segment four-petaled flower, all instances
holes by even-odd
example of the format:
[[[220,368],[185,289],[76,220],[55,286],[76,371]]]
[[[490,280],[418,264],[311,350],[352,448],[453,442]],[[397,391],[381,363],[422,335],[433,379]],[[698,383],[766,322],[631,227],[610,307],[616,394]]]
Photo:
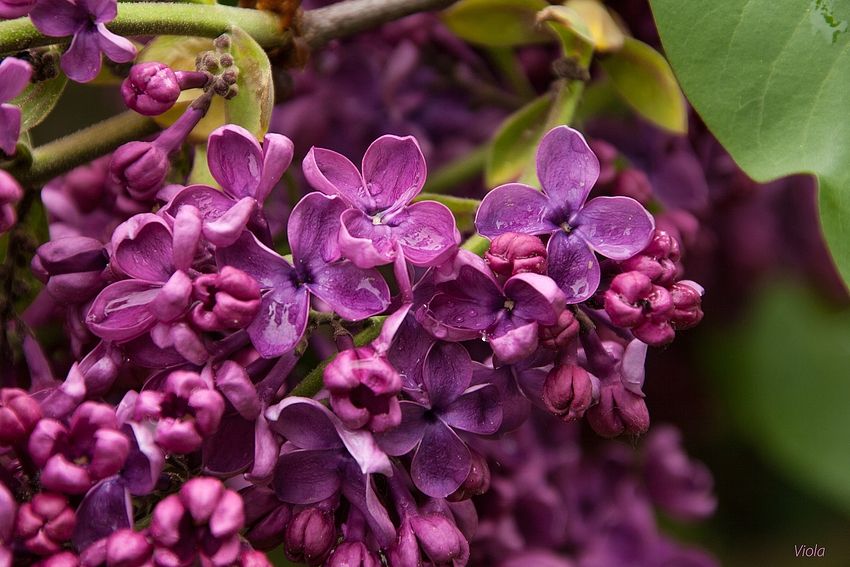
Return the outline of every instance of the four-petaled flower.
[[[497,187],[484,198],[477,213],[475,223],[479,233],[490,238],[509,232],[532,234],[551,234],[548,244],[549,274],[565,293],[568,303],[579,303],[588,299],[596,290],[600,281],[600,266],[594,252],[615,260],[626,260],[645,248],[654,234],[654,219],[642,205],[630,197],[598,197],[586,202],[587,197],[599,175],[599,162],[580,133],[566,126],[554,128],[545,135],[537,151],[537,172],[543,193],[525,184],[511,183]]]
[[[418,144],[414,138],[385,135],[374,141],[367,150],[362,161],[362,176],[354,164],[342,155],[327,149],[312,148],[303,161],[304,176],[314,188],[326,194],[339,195],[351,207],[342,214],[339,244],[342,254],[360,267],[367,268],[394,262],[399,249],[407,260],[417,266],[435,266],[441,264],[452,255],[460,239],[453,215],[445,205],[432,201],[410,202],[422,189],[426,176],[426,164]]]
[[[110,32],[105,25],[115,19],[118,11],[117,0],[39,0],[30,13],[30,18],[37,29],[45,35],[53,37],[73,36],[70,46],[61,57],[60,66],[69,78],[78,82],[89,82],[97,76],[101,68],[101,52],[116,63],[128,63],[136,57],[136,49],[131,41]]]
[[[346,209],[341,199],[313,193],[303,198],[293,210],[288,223],[288,235],[293,261],[292,265],[274,251],[260,243],[252,233],[245,231],[233,246],[217,250],[216,256],[219,267],[232,266],[243,271],[258,281],[264,294],[259,313],[247,330],[255,349],[264,357],[278,356],[294,348],[305,332],[308,318],[311,294],[315,295],[333,308],[343,318],[353,320],[363,319],[384,311],[389,304],[389,288],[379,272],[360,268],[341,258],[337,238],[340,214]]]

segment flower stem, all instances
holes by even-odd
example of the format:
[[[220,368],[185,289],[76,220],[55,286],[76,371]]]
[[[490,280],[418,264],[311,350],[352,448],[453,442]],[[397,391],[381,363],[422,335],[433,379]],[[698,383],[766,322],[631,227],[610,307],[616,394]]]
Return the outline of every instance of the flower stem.
[[[143,138],[158,131],[159,127],[152,119],[130,111],[115,116],[36,148],[32,151],[32,162],[29,167],[13,168],[9,171],[23,185],[37,186],[60,174],[89,161],[108,153],[123,143]]]

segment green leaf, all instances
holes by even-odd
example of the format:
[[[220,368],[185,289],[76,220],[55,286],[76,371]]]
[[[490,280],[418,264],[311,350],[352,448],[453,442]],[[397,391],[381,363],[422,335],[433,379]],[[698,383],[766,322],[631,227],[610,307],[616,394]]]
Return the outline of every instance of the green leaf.
[[[510,116],[497,131],[492,141],[485,168],[485,179],[488,189],[519,178],[529,165],[533,162],[537,144],[543,135],[543,128],[552,103],[552,96],[547,94],[534,100]]]
[[[723,329],[708,345],[706,360],[728,395],[724,403],[730,405],[740,429],[763,455],[781,467],[786,473],[850,512],[850,443],[847,436],[850,426],[848,403],[850,399],[850,347],[850,312],[826,305],[802,288],[783,285],[774,287],[761,294],[751,318],[732,334]]]
[[[446,195],[424,192],[416,196],[413,200],[414,202],[427,201],[435,201],[444,205],[449,208],[455,218],[459,232],[467,232],[474,231],[474,217],[481,202],[477,199],[465,198],[450,195]]]
[[[52,111],[62,94],[67,84],[67,78],[63,73],[59,73],[55,78],[31,84],[17,97],[9,103],[20,107],[22,112],[21,121],[21,132],[26,132],[41,123]]]
[[[225,111],[228,123],[235,123],[252,132],[258,139],[262,139],[269,127],[274,98],[271,66],[268,57],[262,47],[249,35],[238,27],[233,27],[230,33],[232,41],[231,52],[239,69],[239,74],[237,84],[239,91],[237,96],[225,102]]]
[[[664,57],[650,46],[633,38],[625,38],[622,49],[600,59],[600,63],[607,73],[615,89],[622,99],[638,113],[646,119],[663,128],[676,133],[687,133],[687,111],[684,98],[668,63]]]
[[[463,39],[470,42],[491,47],[504,47],[551,42],[552,38],[536,26],[536,13],[547,7],[548,3],[544,0],[462,0],[443,12],[443,19],[450,30]]]
[[[187,181],[187,185],[199,184],[217,188],[218,184],[212,175],[208,166],[207,157],[207,144],[194,145],[194,155],[191,170]]]
[[[850,123],[845,120],[850,80],[850,34],[846,33],[850,19],[850,4],[828,0],[729,0],[709,4],[676,0],[652,0],[652,6],[666,53],[689,100],[737,163],[752,177],[761,182],[797,172],[812,172],[818,176],[821,222],[834,259],[845,280],[850,280],[850,241],[846,227],[850,225]]]

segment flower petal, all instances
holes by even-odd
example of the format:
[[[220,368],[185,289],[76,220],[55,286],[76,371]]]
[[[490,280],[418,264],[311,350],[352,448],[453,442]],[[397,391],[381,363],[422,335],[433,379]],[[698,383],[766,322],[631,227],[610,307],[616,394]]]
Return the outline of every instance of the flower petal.
[[[128,39],[113,33],[107,29],[105,23],[97,23],[98,38],[97,39],[99,48],[106,56],[110,60],[117,63],[125,63],[133,61],[137,53],[136,49],[133,43]]]
[[[21,109],[15,106],[8,104],[0,104],[0,148],[7,156],[11,156],[15,154],[18,139],[20,134],[21,118]]]
[[[264,165],[263,151],[255,137],[245,129],[235,124],[228,124],[218,128],[211,133],[208,139],[207,159],[210,172],[217,182],[223,187],[226,192],[237,199],[245,197],[257,198],[257,190]]]
[[[545,194],[527,185],[516,183],[512,183],[497,187],[488,193],[482,201],[476,214],[475,224],[479,233],[490,238],[509,232],[515,232],[527,234],[541,234],[551,232],[559,227],[548,218],[554,209],[553,205]]]
[[[79,550],[83,550],[96,541],[106,537],[119,529],[132,527],[132,510],[130,496],[125,483],[122,478],[115,476],[103,480],[96,485],[88,492],[76,511],[77,519],[72,539],[74,546]]]
[[[570,214],[577,212],[582,206],[599,175],[600,168],[599,161],[586,142],[582,134],[575,130],[566,126],[559,126],[549,131],[543,138],[538,149],[536,158],[538,178],[544,191],[556,206]]]
[[[318,402],[307,398],[289,397],[266,410],[265,415],[269,422],[272,430],[286,438],[290,442],[300,449],[320,450],[331,449],[341,449],[343,446],[333,422]]]
[[[2,81],[0,81],[0,103],[4,103],[8,102],[18,95],[28,86],[32,73],[32,67],[26,61],[12,57],[6,57],[0,64],[0,77],[2,77]]]
[[[60,67],[71,80],[82,83],[88,82],[94,79],[100,71],[102,62],[101,57],[101,51],[99,46],[100,36],[94,29],[84,28],[75,34],[68,50],[63,53],[60,59]]]
[[[482,384],[468,389],[447,408],[440,413],[440,417],[445,423],[454,428],[482,435],[488,435],[496,433],[501,425],[503,414],[499,391],[493,384]]]
[[[537,322],[546,325],[553,325],[565,305],[564,295],[553,280],[549,277],[533,273],[522,273],[509,278],[504,287],[506,297],[514,301],[512,313],[514,317]]]
[[[414,455],[411,467],[411,477],[417,488],[427,495],[436,498],[444,498],[455,491],[466,479],[471,467],[469,450],[456,433],[440,421],[428,426]]]
[[[261,203],[265,200],[291,163],[294,155],[294,143],[288,138],[280,134],[269,133],[265,136],[263,144],[263,160],[260,180],[257,186],[255,198]]]
[[[344,257],[351,260],[357,267],[368,268],[388,264],[394,261],[396,254],[396,244],[392,228],[382,224],[374,224],[371,217],[357,209],[348,209],[343,212],[340,219],[341,223],[339,234],[339,248]]]
[[[499,363],[510,364],[516,363],[531,355],[538,347],[538,326],[536,322],[509,316],[501,319],[495,327],[488,332],[487,339]]]
[[[375,436],[378,444],[388,455],[397,456],[405,455],[416,447],[422,438],[426,424],[424,417],[426,408],[414,402],[406,401],[401,401],[400,405],[402,417],[401,422],[398,426]]]
[[[274,476],[273,485],[277,497],[284,502],[303,505],[319,502],[334,495],[339,490],[341,483],[339,468],[342,458],[338,450],[321,450],[298,449],[282,454],[278,460]]]
[[[564,293],[567,304],[579,303],[589,298],[598,288],[601,276],[599,263],[590,247],[583,239],[573,234],[568,235],[561,230],[552,235],[547,246],[549,267],[548,274],[558,285]]]
[[[362,162],[363,179],[376,209],[383,210],[403,206],[421,191],[426,179],[427,169],[424,157],[415,138],[411,136],[401,137],[385,134],[373,142],[364,154]]]
[[[204,224],[203,229],[204,236],[215,246],[228,246],[237,240],[251,220],[257,208],[257,201],[251,197],[244,197],[233,205],[230,209],[218,218]]]
[[[200,213],[204,220],[208,222],[218,219],[232,207],[236,201],[222,192],[205,185],[190,185],[177,192],[163,209],[165,213],[175,219],[180,209],[185,206],[194,206]]]
[[[72,36],[88,19],[88,15],[84,8],[76,4],[71,0],[39,0],[34,6],[29,15],[34,26],[44,35],[55,37]]]
[[[218,267],[231,266],[244,272],[256,280],[262,288],[268,289],[284,286],[291,288],[295,275],[293,268],[281,256],[258,241],[252,233],[246,231],[242,233],[233,245],[216,250],[216,260]]]
[[[155,282],[166,282],[175,270],[172,260],[173,254],[173,237],[170,229],[162,218],[152,214],[140,214],[133,217],[116,228],[112,237],[112,245],[111,268],[133,278]]]
[[[223,416],[218,430],[204,441],[202,448],[202,460],[204,471],[209,474],[225,477],[232,476],[244,471],[251,465],[254,454],[254,422],[244,418],[237,413],[228,413]]]
[[[313,281],[307,285],[310,291],[328,304],[344,319],[359,320],[378,314],[388,307],[390,300],[389,288],[386,282],[377,270],[364,270],[347,261],[324,265],[312,273]]]
[[[349,465],[344,468],[342,487],[342,492],[346,499],[362,513],[374,536],[383,548],[388,548],[392,544],[396,537],[395,527],[380,499],[375,492],[371,476],[360,473]]]
[[[327,195],[339,195],[351,206],[365,210],[369,210],[372,206],[371,198],[367,192],[362,178],[356,166],[344,156],[334,151],[312,147],[302,162],[303,173],[309,184],[315,189]]]
[[[402,213],[392,219],[394,239],[400,243],[406,259],[416,266],[437,266],[446,261],[455,251],[460,241],[460,235],[453,215],[446,205],[432,201],[421,201],[406,207]]]
[[[279,356],[293,349],[301,338],[306,328],[309,310],[309,295],[306,287],[297,287],[288,280],[281,280],[275,288],[263,296],[257,316],[248,327],[247,331],[252,343],[262,357],[271,358]]]
[[[470,384],[472,377],[472,366],[469,354],[462,345],[455,343],[438,343],[433,345],[425,358],[422,377],[431,405],[434,410],[445,408],[455,401],[458,397]]]
[[[654,218],[638,201],[628,197],[616,196],[618,197],[597,197],[588,202],[572,221],[575,231],[585,239],[593,249],[604,256],[617,260],[625,260],[642,251],[649,243],[654,233]]]
[[[340,255],[338,240],[341,213],[346,210],[346,206],[341,199],[324,195],[320,193],[311,193],[303,198],[293,209],[288,222],[287,233],[294,262],[297,268],[304,267],[318,266],[338,259]]]
[[[150,304],[160,292],[161,285],[135,280],[122,280],[108,286],[100,292],[91,305],[86,320],[88,327],[95,335],[108,341],[123,342],[140,336],[153,327],[156,321],[149,307]]]

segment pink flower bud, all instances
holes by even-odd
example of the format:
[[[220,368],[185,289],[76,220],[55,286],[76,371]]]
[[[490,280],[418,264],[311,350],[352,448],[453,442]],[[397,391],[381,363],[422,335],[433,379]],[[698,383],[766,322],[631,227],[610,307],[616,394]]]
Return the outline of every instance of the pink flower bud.
[[[17,181],[9,174],[5,170],[0,170],[0,234],[6,232],[15,224],[17,219],[15,207],[16,203],[22,198],[23,192]]]
[[[31,552],[40,555],[51,555],[57,553],[72,536],[76,522],[75,513],[64,496],[47,492],[38,494],[29,502],[24,504],[19,508],[16,527],[16,536],[23,541],[24,546]]]
[[[244,272],[230,266],[224,266],[218,274],[205,274],[198,277],[193,284],[193,297],[199,302],[192,308],[191,315],[192,321],[199,329],[212,332],[244,328],[253,321],[259,309],[261,301],[259,283]]]
[[[556,350],[562,349],[577,337],[580,327],[579,323],[570,309],[563,309],[560,313],[557,322],[553,325],[548,326],[540,325],[538,330],[540,343],[544,347]]]
[[[412,529],[423,551],[434,564],[441,565],[447,564],[452,565],[455,561],[460,564],[465,564],[469,557],[469,545],[466,539],[454,523],[441,513],[430,513],[412,517],[410,521]]]
[[[621,171],[617,176],[614,185],[613,193],[616,195],[630,197],[644,204],[648,202],[652,197],[652,187],[650,182],[646,175],[643,171],[632,168]]]
[[[152,116],[161,114],[171,108],[177,100],[181,92],[177,76],[171,68],[164,64],[157,62],[143,62],[132,67],[128,76],[121,85],[121,93],[127,107],[143,115]]]
[[[310,566],[321,565],[330,552],[336,538],[336,531],[332,514],[328,512],[315,507],[310,507],[301,510],[295,514],[286,529],[285,548],[287,557],[294,562],[305,563]]]
[[[544,383],[543,396],[543,401],[550,412],[566,421],[574,421],[582,418],[595,399],[594,392],[598,398],[598,385],[590,374],[583,368],[575,363],[555,366],[547,375]]]
[[[693,327],[701,321],[703,317],[703,312],[701,308],[701,298],[703,294],[703,288],[694,282],[686,280],[682,280],[673,284],[669,290],[674,306],[670,319],[673,326],[677,329],[687,329]]]
[[[621,383],[618,381],[603,385],[600,391],[599,403],[588,410],[586,414],[588,422],[596,433],[603,437],[615,437],[623,433],[638,435],[645,433],[649,427],[649,415],[644,398],[624,388]]]
[[[491,478],[490,469],[484,456],[470,448],[470,471],[466,479],[456,491],[447,497],[447,500],[454,502],[460,501],[484,494],[489,490]]]
[[[493,239],[485,256],[486,261],[494,273],[505,279],[520,273],[529,273],[547,274],[547,251],[541,240],[537,236],[515,233],[505,233]]]
[[[370,550],[365,544],[359,541],[348,541],[342,543],[336,548],[326,564],[329,567],[381,567],[382,563],[376,554]]]
[[[157,191],[162,185],[168,173],[170,166],[168,153],[155,143],[149,142],[134,141],[123,145],[116,150],[111,159],[109,168],[113,181],[125,188],[132,198],[142,201],[149,201],[153,199]]]
[[[23,390],[15,388],[0,389],[0,446],[9,445],[15,445],[25,442],[43,414],[39,404]]]

